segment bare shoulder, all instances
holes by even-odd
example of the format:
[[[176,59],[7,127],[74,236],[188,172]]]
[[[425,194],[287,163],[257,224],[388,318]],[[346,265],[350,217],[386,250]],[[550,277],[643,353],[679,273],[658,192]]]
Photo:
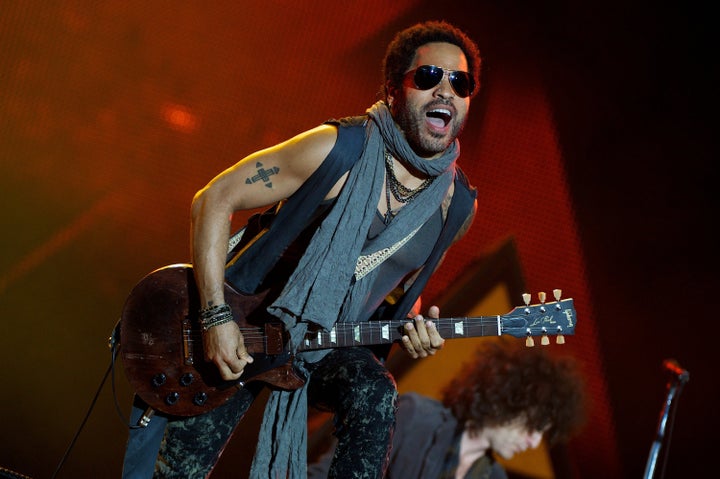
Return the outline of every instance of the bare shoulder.
[[[265,151],[266,158],[271,158],[280,165],[290,169],[301,177],[307,177],[316,170],[333,148],[337,139],[337,128],[332,125],[324,124],[299,134]]]
[[[299,134],[283,142],[256,152],[245,157],[213,179],[203,191],[212,193],[216,197],[229,204],[233,210],[257,208],[271,204],[291,196],[316,170],[334,147],[337,137],[337,128],[331,125],[322,125]]]
[[[306,180],[317,170],[334,146],[337,138],[337,128],[331,125],[321,125],[297,135],[276,145],[257,152],[243,159],[236,167],[238,177],[243,181],[248,177],[254,177],[259,164],[264,172],[272,172],[272,200],[285,198],[292,194]]]

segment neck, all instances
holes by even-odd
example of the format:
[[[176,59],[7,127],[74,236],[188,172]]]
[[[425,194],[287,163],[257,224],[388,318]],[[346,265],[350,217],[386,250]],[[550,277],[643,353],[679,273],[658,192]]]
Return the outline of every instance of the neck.
[[[466,428],[463,432],[461,437],[459,459],[455,477],[459,479],[463,478],[474,462],[486,455],[489,448],[489,442],[481,432],[471,432]]]

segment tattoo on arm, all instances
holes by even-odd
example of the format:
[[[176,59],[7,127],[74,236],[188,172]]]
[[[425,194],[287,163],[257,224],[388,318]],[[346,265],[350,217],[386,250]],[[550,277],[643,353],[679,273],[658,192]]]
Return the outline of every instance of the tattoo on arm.
[[[261,162],[257,162],[255,166],[256,166],[257,170],[257,174],[251,177],[246,178],[245,183],[248,184],[252,184],[257,182],[262,181],[267,188],[272,188],[272,176],[278,174],[280,170],[277,166],[266,170]]]

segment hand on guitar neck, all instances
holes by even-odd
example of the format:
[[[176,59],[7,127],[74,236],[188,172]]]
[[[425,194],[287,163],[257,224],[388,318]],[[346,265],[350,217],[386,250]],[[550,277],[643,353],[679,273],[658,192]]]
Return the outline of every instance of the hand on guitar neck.
[[[416,315],[412,321],[410,317],[404,326],[405,334],[401,337],[401,343],[406,352],[414,359],[423,358],[433,355],[444,346],[444,341],[437,329],[433,319],[439,319],[439,308],[436,306],[431,306],[428,311],[427,321],[421,314]]]

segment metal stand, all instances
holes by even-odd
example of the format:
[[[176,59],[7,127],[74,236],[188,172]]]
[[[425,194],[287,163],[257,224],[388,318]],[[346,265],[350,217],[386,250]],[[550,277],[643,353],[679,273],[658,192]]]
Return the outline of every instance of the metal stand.
[[[661,479],[664,475],[664,464],[659,476],[655,475],[656,462],[664,441],[666,426],[670,418],[670,433],[672,430],[672,424],[676,407],[673,407],[673,399],[680,394],[683,386],[689,379],[689,374],[687,370],[682,369],[676,361],[671,359],[668,359],[663,362],[663,368],[673,374],[667,384],[667,395],[661,411],[656,438],[651,447],[651,448],[643,479]],[[665,455],[665,459],[667,459],[668,451],[666,448]],[[667,442],[669,448],[669,438]]]

